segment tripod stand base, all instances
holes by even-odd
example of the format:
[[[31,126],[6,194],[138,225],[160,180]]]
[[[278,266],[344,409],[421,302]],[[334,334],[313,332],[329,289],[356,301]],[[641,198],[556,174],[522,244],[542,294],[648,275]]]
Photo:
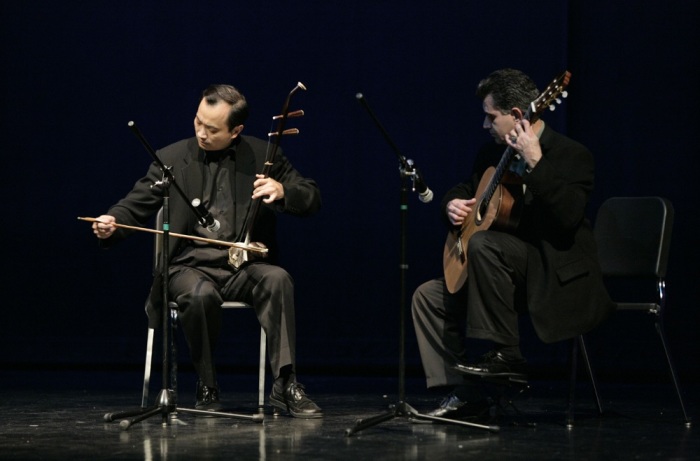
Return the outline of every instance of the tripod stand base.
[[[180,413],[191,414],[201,416],[234,418],[250,420],[257,423],[262,423],[265,416],[261,413],[251,415],[226,412],[211,411],[177,407],[174,402],[174,391],[167,389],[162,389],[158,397],[156,406],[137,410],[114,413],[108,413],[104,415],[104,420],[110,422],[121,419],[120,424],[120,428],[124,430],[129,429],[132,425],[149,418],[158,414],[162,414],[162,423],[164,426],[169,424],[169,416],[175,414]]]
[[[410,419],[430,421],[453,424],[468,427],[486,430],[490,432],[500,432],[500,426],[478,424],[465,421],[458,420],[421,414],[406,402],[399,402],[395,405],[390,406],[388,412],[364,419],[358,419],[353,427],[346,429],[345,435],[349,437],[358,432],[386,421],[399,417],[406,417]]]

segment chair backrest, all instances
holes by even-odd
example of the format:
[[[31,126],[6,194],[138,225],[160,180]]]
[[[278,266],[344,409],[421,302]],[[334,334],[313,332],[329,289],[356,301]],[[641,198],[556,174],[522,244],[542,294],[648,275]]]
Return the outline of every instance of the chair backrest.
[[[600,262],[604,276],[637,277],[635,276],[664,278],[666,274],[674,216],[674,210],[670,201],[661,197],[614,197],[605,201],[598,211],[594,225],[594,232],[597,243]]]

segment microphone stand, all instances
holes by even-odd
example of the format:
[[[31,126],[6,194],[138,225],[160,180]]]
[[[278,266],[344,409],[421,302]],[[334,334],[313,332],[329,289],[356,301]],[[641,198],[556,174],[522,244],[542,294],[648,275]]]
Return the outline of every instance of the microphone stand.
[[[366,110],[398,157],[401,178],[400,205],[400,338],[399,367],[399,399],[397,403],[390,405],[386,412],[366,418],[356,420],[355,425],[344,432],[348,437],[356,433],[384,422],[399,417],[405,417],[410,419],[423,420],[453,424],[487,430],[491,432],[497,432],[501,429],[497,426],[485,425],[447,418],[439,417],[420,413],[405,401],[405,326],[406,286],[406,275],[408,268],[406,257],[407,237],[408,188],[406,179],[411,178],[413,184],[412,189],[416,190],[417,171],[412,160],[408,160],[402,155],[370,108],[362,94],[358,93],[356,97]]]
[[[178,412],[203,416],[211,416],[247,419],[256,422],[262,423],[265,418],[262,414],[247,415],[224,412],[200,410],[177,406],[177,389],[171,384],[176,383],[176,362],[171,369],[169,362],[169,345],[172,345],[173,356],[175,351],[175,338],[169,334],[172,322],[168,298],[169,272],[169,259],[170,215],[169,202],[171,185],[178,192],[198,218],[199,222],[205,227],[208,221],[203,212],[203,207],[195,207],[176,183],[170,167],[165,166],[145,139],[133,122],[129,122],[129,126],[159,166],[163,174],[163,179],[155,184],[163,188],[163,206],[162,243],[160,267],[162,282],[162,298],[163,302],[161,315],[162,339],[162,388],[158,395],[154,406],[132,411],[104,414],[104,420],[108,422],[121,419],[120,426],[125,431],[134,424],[158,414],[162,415],[162,422],[164,426],[169,424],[171,415],[176,415]],[[167,376],[172,371],[170,381]]]

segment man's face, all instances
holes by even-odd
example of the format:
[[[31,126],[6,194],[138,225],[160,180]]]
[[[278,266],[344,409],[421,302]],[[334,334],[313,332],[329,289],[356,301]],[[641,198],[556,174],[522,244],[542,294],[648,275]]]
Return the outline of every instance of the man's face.
[[[489,93],[484,99],[482,105],[485,116],[483,124],[483,128],[489,130],[489,132],[494,138],[497,143],[501,144],[505,144],[505,137],[514,127],[517,119],[510,113],[504,114],[499,110],[494,107],[494,102],[492,97]]]
[[[199,147],[207,151],[214,151],[226,149],[239,134],[243,128],[242,124],[229,131],[227,120],[231,107],[227,102],[220,101],[214,105],[209,105],[203,97],[200,103],[194,121],[195,134],[198,141]]]

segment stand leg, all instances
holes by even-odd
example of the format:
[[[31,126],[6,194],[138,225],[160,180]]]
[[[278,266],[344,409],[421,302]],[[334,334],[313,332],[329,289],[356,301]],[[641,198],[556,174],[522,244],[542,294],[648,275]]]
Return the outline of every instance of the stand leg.
[[[264,415],[260,413],[257,413],[250,415],[233,413],[229,412],[223,412],[200,410],[189,408],[185,408],[177,407],[176,410],[179,413],[183,413],[197,415],[201,416],[216,417],[223,417],[245,419],[260,423],[264,421]]]
[[[500,427],[493,425],[486,425],[458,420],[421,414],[406,402],[401,402],[391,406],[387,412],[368,418],[362,419],[358,419],[353,427],[346,429],[345,434],[349,436],[368,428],[397,417],[406,417],[414,419],[425,420],[458,425],[468,427],[486,430],[490,432],[496,433],[500,431]]]
[[[120,427],[125,430],[129,429],[133,425],[158,414],[162,414],[163,420],[163,425],[169,424],[169,416],[174,413],[181,413],[212,417],[223,417],[245,419],[260,423],[264,422],[264,415],[259,413],[251,415],[241,414],[226,412],[218,412],[176,407],[174,404],[174,398],[173,391],[169,390],[162,390],[158,398],[158,403],[156,406],[138,410],[115,413],[107,413],[104,417],[105,421],[109,422],[120,420]],[[130,420],[128,418],[133,416]]]
[[[173,397],[173,391],[165,389],[160,392],[155,406],[133,411],[128,411],[116,413],[107,413],[104,417],[105,421],[109,422],[121,419],[120,427],[125,430],[134,424],[160,413],[163,415],[163,425],[167,424],[169,414],[175,411],[175,407]],[[122,419],[131,417],[135,417],[131,419]]]
[[[387,412],[382,414],[376,415],[368,418],[356,420],[355,425],[351,428],[346,429],[345,434],[346,436],[350,436],[360,431],[376,425],[394,418],[398,416],[398,407],[392,405]]]

